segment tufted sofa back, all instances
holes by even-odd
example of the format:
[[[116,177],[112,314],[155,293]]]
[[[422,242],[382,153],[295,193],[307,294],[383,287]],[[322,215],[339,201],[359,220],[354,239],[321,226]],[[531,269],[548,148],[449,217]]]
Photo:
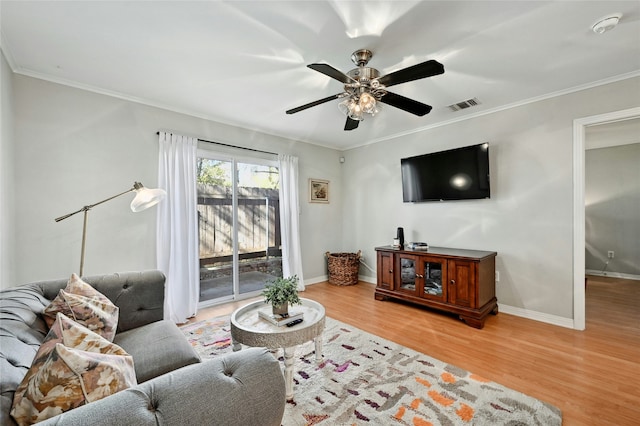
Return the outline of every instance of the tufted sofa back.
[[[38,349],[49,331],[41,314],[44,309],[67,284],[68,278],[40,282],[14,287],[0,292],[0,425],[14,425],[14,421],[9,415],[15,390],[28,370]],[[118,327],[118,332],[124,331],[163,319],[164,285],[165,277],[161,271],[141,271],[86,277],[82,279],[110,299],[120,309]]]

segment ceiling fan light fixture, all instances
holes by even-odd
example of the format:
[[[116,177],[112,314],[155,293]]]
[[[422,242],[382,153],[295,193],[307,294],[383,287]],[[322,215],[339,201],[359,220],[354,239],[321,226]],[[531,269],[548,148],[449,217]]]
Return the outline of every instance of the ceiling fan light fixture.
[[[361,87],[361,91],[358,95],[358,92],[351,93],[348,98],[338,104],[338,109],[345,115],[353,120],[359,121],[363,121],[366,113],[374,117],[379,111],[379,103],[376,95]]]
[[[367,92],[363,92],[359,100],[359,105],[363,112],[374,115],[378,112],[376,105],[378,104],[374,96]]]
[[[349,112],[348,116],[352,119],[354,120],[361,121],[364,119],[363,111],[361,107],[360,106],[359,102],[353,100],[353,102],[349,104]]]
[[[593,31],[598,34],[602,34],[616,27],[622,17],[622,13],[617,13],[604,17],[597,21],[592,27]]]
[[[338,109],[344,114],[353,120],[362,121],[364,118],[362,109],[357,98],[350,97],[343,101],[338,104]]]
[[[347,98],[339,103],[338,106],[339,111],[346,115],[349,115],[349,109],[350,111],[349,105],[354,101],[350,98]]]

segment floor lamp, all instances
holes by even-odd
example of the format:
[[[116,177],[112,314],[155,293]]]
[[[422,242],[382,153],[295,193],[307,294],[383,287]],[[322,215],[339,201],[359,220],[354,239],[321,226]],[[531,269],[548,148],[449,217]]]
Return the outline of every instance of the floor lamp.
[[[130,192],[136,191],[136,195],[130,205],[132,212],[140,212],[155,205],[164,199],[166,195],[166,191],[159,189],[147,189],[139,182],[134,182],[133,187],[123,192],[93,204],[85,206],[78,210],[55,219],[56,223],[64,220],[80,212],[84,212],[84,218],[82,238],[81,255],[79,276],[83,276],[86,236],[88,213],[92,208]]]

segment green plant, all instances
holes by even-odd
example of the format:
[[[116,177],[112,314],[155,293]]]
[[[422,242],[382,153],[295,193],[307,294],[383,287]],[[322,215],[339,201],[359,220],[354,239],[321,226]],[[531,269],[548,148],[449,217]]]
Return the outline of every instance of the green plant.
[[[298,277],[296,275],[286,278],[277,278],[268,282],[263,291],[262,294],[266,303],[271,303],[274,307],[278,307],[288,302],[289,305],[301,304],[298,294],[297,286],[298,284]]]

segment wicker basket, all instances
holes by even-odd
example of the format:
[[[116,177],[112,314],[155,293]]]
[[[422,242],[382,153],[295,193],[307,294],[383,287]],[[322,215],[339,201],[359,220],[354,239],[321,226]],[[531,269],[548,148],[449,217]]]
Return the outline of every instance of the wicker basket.
[[[361,250],[356,253],[326,253],[328,263],[329,283],[332,284],[342,286],[354,285],[358,283],[359,264],[361,255]]]

